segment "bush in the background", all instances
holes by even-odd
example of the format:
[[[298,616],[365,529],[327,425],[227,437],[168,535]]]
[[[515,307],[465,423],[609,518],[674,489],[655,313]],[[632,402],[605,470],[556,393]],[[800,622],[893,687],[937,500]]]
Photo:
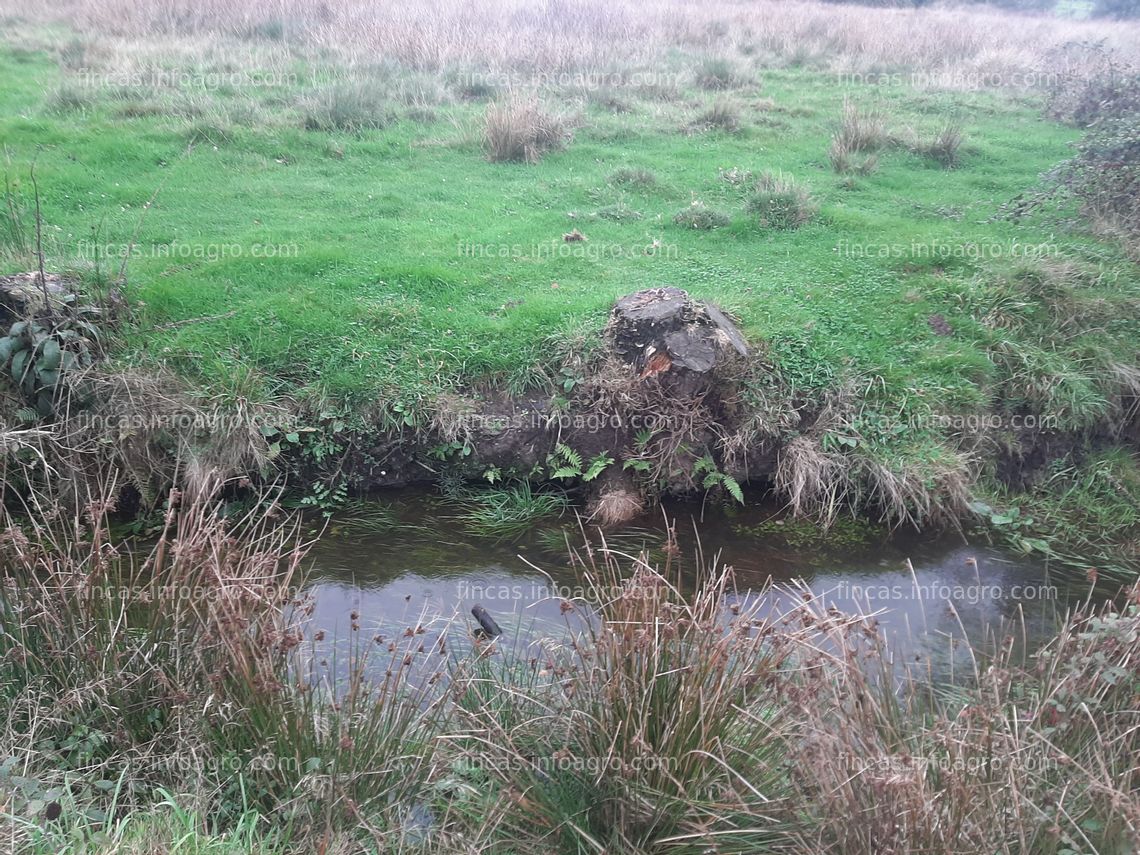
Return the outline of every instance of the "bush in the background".
[[[1093,216],[1094,224],[1134,238],[1140,236],[1140,110],[1105,120],[1091,129],[1079,145],[1077,157],[1070,161],[1065,172],[1065,180],[1070,189],[1083,201],[1087,212]]]
[[[1077,156],[1068,162],[1062,173],[1062,181],[1083,202],[1085,210],[1098,229],[1130,238],[1140,235],[1140,70],[1122,64],[1098,45],[1076,45],[1063,56],[1069,70],[1050,91],[1048,110],[1053,117],[1088,130],[1079,145]]]
[[[1096,0],[1093,7],[1092,14],[1096,17],[1107,17],[1120,19],[1140,17],[1140,0]]]

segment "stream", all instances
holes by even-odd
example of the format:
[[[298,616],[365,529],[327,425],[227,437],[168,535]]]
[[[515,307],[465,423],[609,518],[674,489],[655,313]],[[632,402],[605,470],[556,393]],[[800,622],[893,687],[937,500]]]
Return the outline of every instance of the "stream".
[[[634,557],[644,549],[661,565],[668,518],[676,534],[675,567],[679,560],[683,579],[695,579],[697,568],[715,561],[733,566],[738,597],[762,597],[761,612],[778,612],[799,600],[806,585],[814,597],[845,612],[874,613],[897,661],[920,662],[936,676],[970,664],[967,640],[977,649],[991,649],[994,639],[1012,638],[1014,646],[1031,651],[1054,633],[1060,618],[1090,594],[1068,574],[1053,573],[1043,559],[1017,554],[955,534],[937,536],[890,533],[867,524],[842,520],[827,534],[812,525],[783,518],[777,506],[759,503],[729,508],[673,500],[623,528],[602,532],[585,526],[590,542]],[[469,637],[476,624],[469,610],[482,604],[504,630],[504,640],[566,636],[563,602],[586,593],[569,559],[568,546],[581,548],[585,538],[573,511],[508,543],[467,534],[457,509],[427,492],[402,491],[392,499],[377,499],[347,517],[334,517],[310,554],[312,566],[307,582],[315,604],[311,623],[337,641],[354,636],[392,638],[419,626],[428,644],[458,632]]]

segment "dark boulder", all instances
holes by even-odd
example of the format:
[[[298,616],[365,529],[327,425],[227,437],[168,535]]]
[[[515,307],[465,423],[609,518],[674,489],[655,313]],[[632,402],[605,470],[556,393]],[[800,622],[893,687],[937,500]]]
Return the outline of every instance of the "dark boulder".
[[[643,380],[658,375],[709,374],[734,354],[743,357],[748,355],[747,344],[738,329],[718,307],[694,299],[684,290],[673,287],[662,287],[639,291],[618,299],[612,311],[610,332],[613,349],[621,359],[635,368]]]
[[[57,308],[70,290],[71,283],[64,277],[57,274],[49,273],[45,275],[46,287],[41,284],[38,271],[0,276],[0,321],[8,323],[40,313],[45,307],[45,291],[52,308]]]

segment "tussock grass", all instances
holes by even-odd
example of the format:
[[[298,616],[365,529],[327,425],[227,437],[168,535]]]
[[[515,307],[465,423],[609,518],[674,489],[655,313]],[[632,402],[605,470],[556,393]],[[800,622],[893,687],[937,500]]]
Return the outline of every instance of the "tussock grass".
[[[721,99],[714,102],[693,121],[691,127],[700,130],[718,130],[732,134],[737,133],[741,128],[741,118],[739,109],[733,102]]]
[[[655,173],[649,169],[628,167],[617,170],[608,176],[607,181],[611,184],[643,190],[651,189],[657,186],[659,182]]]
[[[886,146],[890,140],[885,115],[880,108],[864,109],[849,100],[845,100],[840,125],[835,138],[840,141],[845,150],[857,153],[876,151]]]
[[[49,112],[58,113],[82,113],[88,111],[94,106],[95,100],[90,93],[80,88],[65,83],[52,92],[47,100],[46,107]]]
[[[589,519],[603,527],[611,527],[626,524],[644,511],[644,500],[638,492],[621,486],[603,488],[591,502],[589,508]]]
[[[746,211],[757,219],[761,227],[779,230],[793,230],[809,222],[817,215],[818,207],[807,190],[792,178],[765,172],[757,180],[745,204]]]
[[[320,131],[341,131],[351,133],[381,129],[396,121],[387,93],[375,83],[362,81],[331,86],[311,98],[303,108],[303,125],[307,130]]]
[[[559,516],[566,511],[569,503],[565,495],[553,492],[539,492],[533,489],[529,482],[524,481],[518,484],[499,488],[463,488],[448,496],[448,501],[462,509],[459,519],[467,530],[477,536],[498,540],[508,540],[516,538],[530,530],[540,521]]]
[[[548,111],[535,96],[513,93],[506,99],[489,104],[485,115],[483,135],[484,150],[489,160],[497,162],[510,161],[536,163],[546,152],[564,147],[570,136],[569,123],[565,118]]]
[[[63,846],[70,828],[84,828],[84,811],[105,813],[111,838],[125,833],[116,814],[146,807],[156,787],[188,794],[216,829],[246,828],[259,811],[277,813],[279,826],[316,829],[345,826],[350,816],[388,828],[416,795],[431,764],[433,707],[426,695],[427,684],[410,685],[407,678],[424,645],[414,633],[377,655],[374,642],[357,638],[329,664],[307,619],[313,608],[299,592],[306,549],[297,522],[266,501],[228,522],[221,513],[217,479],[201,483],[197,489],[171,492],[163,526],[154,544],[139,554],[112,539],[109,527],[120,482],[112,477],[73,514],[62,513],[48,486],[33,489],[22,504],[9,492],[0,506],[0,554],[8,575],[0,621],[1,722],[23,777],[19,798],[8,802],[8,835],[17,840],[39,834],[44,851]],[[47,803],[59,803],[70,812],[44,836],[36,827]],[[5,483],[13,478],[13,456],[8,454]],[[301,655],[306,636],[312,646],[309,655]]]
[[[505,829],[511,837],[539,836],[543,846],[560,851],[606,848],[643,852],[663,846],[696,853],[713,838],[733,852],[779,840],[780,825],[756,821],[779,776],[781,746],[773,719],[761,710],[765,676],[777,669],[781,654],[750,628],[758,603],[747,607],[725,627],[724,616],[732,585],[726,572],[714,572],[689,596],[682,594],[672,566],[659,571],[638,559],[627,573],[623,559],[605,547],[582,554],[585,589],[603,592],[603,601],[591,620],[574,605],[572,644],[551,651],[541,669],[520,664],[524,680],[513,679],[511,665],[491,669],[465,691],[498,697],[504,707],[472,702],[465,720],[472,761],[509,774],[492,773],[496,788],[510,788],[500,802]]]
[[[961,122],[957,120],[950,120],[934,133],[933,137],[919,146],[918,150],[924,155],[933,159],[945,168],[953,168],[958,165],[960,157],[960,150],[965,140],[965,136]]]
[[[66,852],[93,832],[126,853],[155,851],[174,838],[203,852],[283,852],[423,845],[458,852],[461,845],[529,852],[588,850],[722,852],[1005,851],[1028,841],[1036,852],[1078,838],[1089,851],[1125,851],[1140,829],[1131,777],[1140,747],[1140,712],[1134,703],[1140,648],[1140,593],[1134,590],[1117,606],[1073,615],[1041,653],[1024,660],[1011,643],[966,651],[974,666],[936,691],[898,666],[872,615],[844,615],[805,588],[784,612],[769,610],[764,591],[738,591],[730,568],[698,562],[697,576],[682,576],[669,543],[659,567],[600,542],[572,553],[587,598],[565,602],[566,632],[535,645],[468,642],[443,633],[426,650],[424,626],[410,626],[398,639],[361,639],[354,614],[347,649],[321,647],[310,600],[295,590],[306,552],[294,522],[263,505],[229,524],[216,513],[216,480],[200,492],[172,493],[164,529],[152,547],[137,555],[110,538],[106,522],[118,482],[111,478],[78,515],[61,514],[48,493],[32,492],[18,517],[0,507],[0,556],[8,573],[0,619],[0,732],[18,756],[19,782],[2,820],[7,838],[28,852]],[[1105,487],[1104,479],[1136,475],[1108,458],[1080,474],[1065,472],[1075,507]],[[4,449],[19,449],[35,438],[5,433]],[[48,804],[59,805],[59,820],[41,820]]]
[[[992,653],[971,650],[965,674],[939,690],[896,666],[872,615],[842,614],[807,590],[784,614],[761,614],[762,592],[738,595],[727,571],[707,568],[693,589],[681,589],[668,561],[658,570],[643,558],[625,559],[603,544],[579,556],[587,590],[601,592],[602,603],[568,602],[568,626],[575,632],[567,646],[546,648],[539,659],[491,662],[459,678],[464,729],[454,737],[492,789],[504,791],[493,807],[508,838],[558,850],[617,848],[621,851],[705,852],[711,841],[723,852],[1003,851],[1027,840],[1046,850],[1054,841],[1081,838],[1094,852],[1126,845],[1138,828],[1134,798],[1128,794],[1140,713],[1131,706],[1140,614],[1137,604],[1074,617],[1036,659],[1021,660],[1006,643]],[[1090,702],[1074,711],[1070,703],[1083,696]]]
[[[918,683],[898,685],[888,674],[886,645],[869,627],[871,620],[821,614],[812,624],[819,632],[819,650],[840,652],[817,672],[805,670],[785,715],[805,724],[788,757],[797,785],[794,803],[805,806],[825,851],[1001,851],[1007,848],[1056,852],[1070,839],[1094,851],[1112,851],[1136,835],[1136,800],[1120,783],[1137,745],[1136,712],[1125,699],[1136,683],[1121,670],[1133,667],[1139,651],[1135,631],[1140,614],[1133,600],[1123,610],[1073,616],[1048,646],[1030,661],[1020,661],[1009,638],[991,656],[974,649],[968,676],[943,693],[931,692]],[[1107,680],[1096,663],[1101,656],[1110,662]]]
[[[672,219],[674,223],[683,227],[696,230],[712,230],[728,226],[732,218],[726,213],[718,209],[711,207],[700,201],[693,201],[689,206],[677,212]]]
[[[597,218],[614,222],[628,222],[640,220],[643,216],[642,213],[632,208],[624,202],[621,202],[598,209],[594,214]]]
[[[731,60],[721,57],[707,58],[698,65],[695,71],[695,81],[698,87],[705,90],[718,91],[733,89],[743,84],[744,80],[737,67]]]
[[[840,173],[853,172],[866,175],[874,172],[878,165],[877,153],[889,143],[891,138],[887,129],[885,115],[878,109],[865,110],[845,99],[839,127],[832,138],[828,154],[833,169]]]

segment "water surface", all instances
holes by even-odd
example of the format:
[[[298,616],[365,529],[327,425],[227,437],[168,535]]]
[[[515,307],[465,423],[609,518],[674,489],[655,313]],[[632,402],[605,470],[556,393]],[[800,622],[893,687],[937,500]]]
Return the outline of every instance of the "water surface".
[[[647,549],[652,559],[663,562],[667,519],[676,533],[675,567],[679,561],[682,578],[695,579],[699,567],[714,562],[732,565],[739,597],[763,597],[763,611],[782,611],[798,602],[804,585],[816,598],[847,612],[874,613],[899,660],[924,662],[939,671],[964,665],[962,638],[985,648],[995,639],[1012,638],[1014,644],[1031,649],[1052,634],[1061,615],[1089,595],[1067,575],[1054,573],[1042,559],[1010,553],[959,534],[936,537],[894,533],[847,521],[826,536],[816,528],[782,518],[777,507],[756,502],[742,508],[707,507],[699,503],[671,502],[622,529],[604,532],[579,524],[572,512],[513,542],[495,542],[466,532],[459,511],[426,493],[402,492],[392,499],[381,499],[364,514],[373,520],[334,519],[312,552],[314,567],[309,579],[315,599],[314,623],[334,637],[395,638],[419,627],[428,645],[443,635],[468,635],[476,625],[469,612],[473,605],[484,605],[511,638],[566,635],[565,601],[589,593],[568,557],[567,543],[580,549],[586,540],[634,556]]]

